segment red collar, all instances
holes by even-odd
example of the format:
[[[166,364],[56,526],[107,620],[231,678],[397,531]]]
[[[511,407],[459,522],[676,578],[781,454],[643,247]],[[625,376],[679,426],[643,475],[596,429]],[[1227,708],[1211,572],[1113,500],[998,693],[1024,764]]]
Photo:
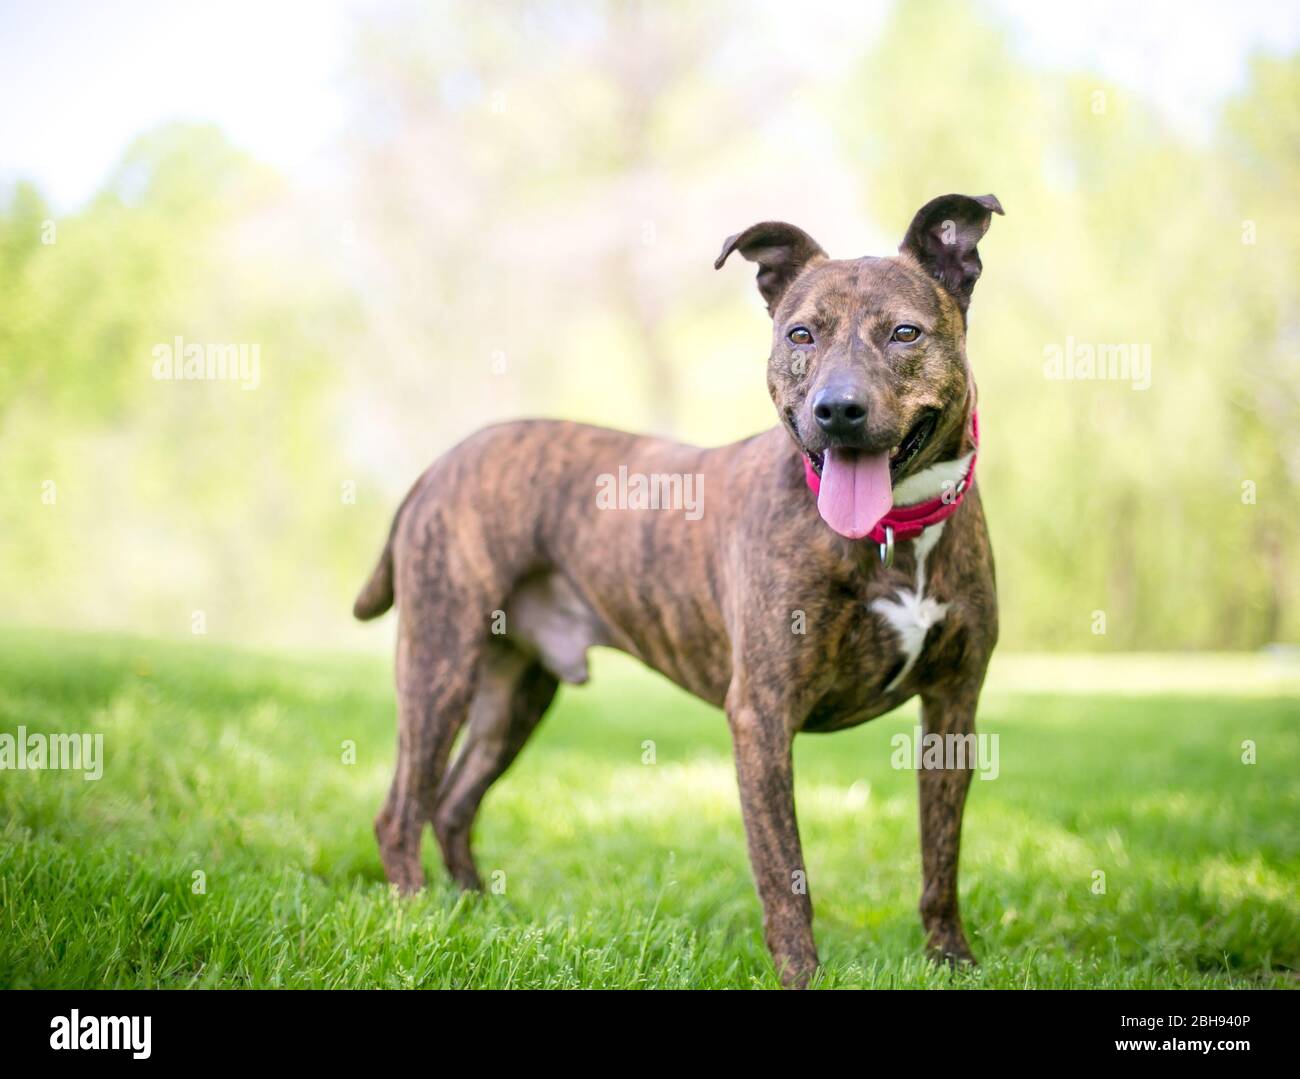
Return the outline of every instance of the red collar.
[[[867,538],[879,544],[887,543],[890,530],[894,541],[912,540],[929,527],[945,520],[957,510],[973,482],[977,453],[973,452],[965,477],[952,489],[933,499],[905,506],[894,506],[869,532]],[[820,492],[820,479],[806,455],[804,465],[807,484],[815,496]],[[979,441],[977,411],[971,410],[971,436],[977,452]]]

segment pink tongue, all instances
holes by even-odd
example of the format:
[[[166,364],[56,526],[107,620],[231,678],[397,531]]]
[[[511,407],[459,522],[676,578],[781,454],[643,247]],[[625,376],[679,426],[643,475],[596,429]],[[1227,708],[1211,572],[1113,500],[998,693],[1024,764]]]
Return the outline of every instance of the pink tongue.
[[[888,453],[868,454],[856,450],[826,449],[824,457],[817,508],[826,523],[839,534],[854,539],[865,537],[876,524],[893,506]]]

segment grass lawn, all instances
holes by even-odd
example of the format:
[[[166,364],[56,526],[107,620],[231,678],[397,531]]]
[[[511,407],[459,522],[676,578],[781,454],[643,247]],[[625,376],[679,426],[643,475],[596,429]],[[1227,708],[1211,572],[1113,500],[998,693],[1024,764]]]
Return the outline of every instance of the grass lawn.
[[[105,775],[93,783],[74,772],[0,771],[0,983],[6,986],[399,987],[775,987],[747,863],[725,725],[721,715],[612,653],[596,653],[592,686],[566,690],[519,762],[488,796],[477,832],[480,871],[504,884],[504,894],[460,898],[446,883],[430,836],[425,843],[431,886],[416,900],[398,901],[384,883],[370,825],[392,774],[395,728],[390,666],[386,658],[247,654],[212,645],[8,630],[0,632],[0,732],[103,732]],[[798,803],[823,965],[823,987],[1186,987],[1293,986],[1300,960],[1300,683],[1277,659],[1199,657],[1078,661],[1006,659],[994,669],[981,714],[981,731],[998,734],[1000,776],[972,784],[960,877],[965,919],[981,968],[951,975],[922,960],[915,776],[891,767],[891,735],[912,730],[914,706],[850,732],[798,739]],[[1241,763],[1245,739],[1256,743],[1257,764]],[[655,763],[643,763],[644,742],[654,741]]]

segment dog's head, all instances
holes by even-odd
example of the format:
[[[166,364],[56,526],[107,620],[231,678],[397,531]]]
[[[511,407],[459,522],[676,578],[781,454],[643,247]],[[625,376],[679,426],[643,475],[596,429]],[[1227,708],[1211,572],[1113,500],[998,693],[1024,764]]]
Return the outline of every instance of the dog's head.
[[[813,239],[795,225],[765,221],[727,239],[715,264],[719,269],[733,251],[758,264],[757,284],[774,320],[767,384],[782,421],[822,479],[819,508],[830,526],[850,539],[864,537],[892,505],[894,488],[929,467],[955,457],[973,406],[973,386],[965,354],[966,311],[982,266],[976,246],[1001,206],[993,195],[973,197],[953,194],[933,199],[917,212],[895,257],[831,260]]]

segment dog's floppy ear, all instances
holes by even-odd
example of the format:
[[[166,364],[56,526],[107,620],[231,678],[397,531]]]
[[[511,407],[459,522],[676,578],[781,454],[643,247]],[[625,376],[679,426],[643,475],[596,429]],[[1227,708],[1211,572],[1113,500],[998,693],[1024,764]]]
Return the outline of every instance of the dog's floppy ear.
[[[998,199],[991,194],[977,197],[949,194],[931,200],[917,212],[899,248],[901,253],[909,254],[956,299],[963,313],[967,309],[975,283],[983,267],[976,246],[989,227],[992,213],[1004,214]]]
[[[810,236],[798,227],[782,222],[769,221],[753,225],[742,232],[728,237],[714,265],[719,270],[732,252],[737,251],[746,259],[759,265],[757,280],[759,290],[767,304],[769,314],[773,314],[788,287],[810,263],[826,259],[826,254]]]

